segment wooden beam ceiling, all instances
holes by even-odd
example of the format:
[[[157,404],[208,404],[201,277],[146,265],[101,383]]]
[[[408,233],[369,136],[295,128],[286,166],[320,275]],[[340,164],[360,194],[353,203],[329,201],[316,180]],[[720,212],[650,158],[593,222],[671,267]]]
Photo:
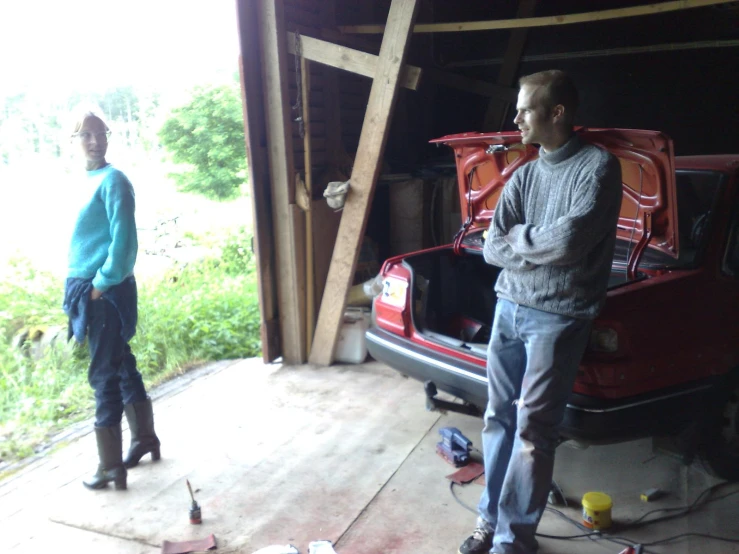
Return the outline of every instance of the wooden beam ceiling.
[[[512,19],[446,23],[416,24],[413,29],[413,33],[427,33],[481,31],[508,29],[555,26],[582,23],[657,14],[729,3],[737,0],[674,0],[672,1],[655,3],[639,6],[563,15]],[[351,34],[376,34],[383,33],[384,25],[354,25],[352,26],[340,26],[339,30],[344,33]]]

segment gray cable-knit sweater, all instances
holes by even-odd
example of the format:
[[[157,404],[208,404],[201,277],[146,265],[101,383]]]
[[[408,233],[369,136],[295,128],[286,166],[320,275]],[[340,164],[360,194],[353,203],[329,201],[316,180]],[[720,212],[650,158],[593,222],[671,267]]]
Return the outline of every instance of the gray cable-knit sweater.
[[[558,149],[549,153],[541,151],[538,159],[519,168],[504,187],[489,229],[483,252],[486,262],[503,268],[494,287],[498,296],[519,304],[545,311],[580,318],[591,319],[597,316],[604,303],[615,245],[617,221],[622,199],[620,163],[617,158],[606,151],[584,142],[576,135]]]

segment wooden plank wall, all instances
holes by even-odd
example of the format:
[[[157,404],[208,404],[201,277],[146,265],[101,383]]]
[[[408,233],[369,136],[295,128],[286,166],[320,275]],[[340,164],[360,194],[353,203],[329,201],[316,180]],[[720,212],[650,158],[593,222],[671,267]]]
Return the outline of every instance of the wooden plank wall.
[[[330,133],[337,131],[332,124],[333,119],[339,118],[340,134],[340,147],[353,158],[356,151],[372,82],[369,78],[314,63],[310,63],[310,80],[311,151],[314,175],[319,175],[332,164],[345,165],[346,160],[340,152],[332,152]],[[334,28],[333,21],[337,24],[372,21],[373,3],[343,3],[335,13],[333,2],[321,0],[285,0],[285,24],[286,30],[325,40],[350,45],[338,37],[324,35],[324,29]],[[300,137],[298,124],[293,122],[293,139],[296,170],[303,172],[303,141]],[[363,36],[361,49],[376,55],[379,51],[382,35]],[[294,106],[297,96],[296,76],[293,57],[289,56],[289,88],[290,101]],[[337,79],[338,106],[332,102],[330,79]],[[319,197],[327,183],[314,180],[314,197]],[[346,37],[350,43],[352,37]]]
[[[345,150],[353,157],[357,149],[372,82],[370,79],[343,71],[339,78],[339,104],[341,112],[342,126],[342,144]]]
[[[339,104],[341,112],[342,128],[342,146],[353,158],[356,152],[372,83],[369,78],[346,72],[341,72],[339,79]],[[337,25],[350,24],[375,20],[375,2],[343,2],[336,8]],[[344,45],[356,48],[375,55],[379,54],[382,36],[363,36],[358,43],[351,43],[355,37],[344,35]]]
[[[324,200],[322,194],[329,181],[348,178],[351,166],[347,161],[342,144],[342,121],[339,103],[339,80],[344,71],[316,63],[309,63],[310,79],[310,118],[313,213],[312,224],[314,252],[314,322],[321,302],[340,219],[340,213],[334,213]],[[333,28],[335,19],[334,0],[284,0],[286,31],[325,40],[322,34],[324,28]],[[296,171],[304,176],[304,142],[299,133],[299,123],[293,122],[292,127],[294,166]],[[289,96],[291,105],[295,105],[298,94],[295,56],[288,56],[289,68]],[[356,141],[361,127],[361,117],[355,125]],[[298,116],[297,111],[293,111],[293,120]]]
[[[310,63],[310,102],[311,134],[311,148],[313,171],[317,174],[330,163],[327,151],[327,127],[326,76],[327,72],[337,70],[314,63]],[[321,39],[321,29],[324,25],[324,20],[322,2],[307,0],[285,0],[285,30]],[[304,143],[299,133],[299,124],[294,121],[292,125],[295,169],[302,173],[304,169]],[[294,56],[288,56],[288,68],[289,96],[291,105],[295,106],[298,93]],[[320,194],[326,183],[315,183],[314,194]],[[293,109],[293,120],[300,115]]]

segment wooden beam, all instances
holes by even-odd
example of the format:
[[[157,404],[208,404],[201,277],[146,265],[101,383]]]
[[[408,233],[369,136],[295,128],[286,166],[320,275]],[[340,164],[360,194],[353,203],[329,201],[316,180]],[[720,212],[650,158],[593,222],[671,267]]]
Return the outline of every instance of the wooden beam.
[[[305,344],[303,311],[304,299],[300,294],[304,289],[304,266],[300,266],[298,252],[298,228],[294,212],[295,193],[290,104],[288,99],[287,58],[282,0],[257,0],[259,27],[261,34],[261,45],[263,90],[272,198],[272,214],[276,265],[279,269],[277,284],[282,357],[285,362],[291,364],[305,362]]]
[[[445,23],[418,24],[413,27],[413,33],[425,33],[479,31],[506,29],[540,27],[583,23],[638,16],[658,14],[722,4],[730,3],[737,0],[676,0],[631,7],[564,15],[517,19]],[[339,30],[344,33],[363,34],[381,34],[384,29],[384,25],[358,25],[354,26],[340,26]]]
[[[262,358],[265,363],[272,362],[281,355],[279,325],[277,317],[277,294],[274,284],[276,280],[271,210],[271,196],[269,182],[269,161],[265,143],[266,132],[264,114],[264,102],[261,83],[261,63],[259,53],[259,31],[256,17],[255,6],[252,2],[238,1],[237,5],[239,40],[241,54],[239,67],[240,73],[247,159],[248,183],[252,203],[253,245],[257,268],[257,278],[261,325]]]
[[[521,62],[536,62],[558,60],[568,60],[600,57],[629,55],[645,53],[670,52],[676,52],[690,50],[730,48],[739,46],[739,40],[731,39],[727,40],[713,40],[655,44],[644,46],[623,47],[603,49],[574,51],[527,55],[522,56]],[[475,67],[496,65],[504,62],[504,58],[490,58],[452,62],[444,66],[453,68],[464,67]]]
[[[512,29],[502,66],[497,77],[497,84],[503,86],[510,87],[514,82],[528,33],[528,28]],[[483,131],[497,131],[502,130],[511,102],[491,98],[484,118]],[[525,18],[534,15],[537,0],[520,0],[517,13],[517,18]]]
[[[314,296],[313,238],[312,213],[311,207],[312,201],[312,168],[311,145],[310,88],[310,79],[309,62],[301,55],[300,63],[302,102],[302,114],[304,130],[304,172],[305,178],[304,183],[306,200],[305,215],[305,225],[306,293],[306,341],[307,355],[310,355],[310,348],[312,344],[315,321]]]
[[[389,131],[391,117],[397,98],[400,74],[408,51],[411,29],[417,9],[418,0],[392,0],[379,56],[377,71],[374,77],[351,177],[351,187],[346,199],[319,314],[310,362],[321,365],[328,365],[332,362],[343,318],[347,294],[351,285],[361,245]]]
[[[301,44],[303,57],[308,60],[355,73],[372,78],[376,75],[379,57],[375,55],[307,36],[301,35]],[[400,85],[411,90],[417,90],[421,74],[421,68],[409,65],[403,67],[400,78]],[[295,55],[295,35],[291,32],[287,32],[288,53]]]
[[[507,86],[503,86],[453,73],[435,69],[425,69],[424,74],[426,78],[438,84],[480,95],[507,101],[515,101],[517,97],[517,90]]]
[[[381,43],[381,38],[376,35],[366,35],[346,34],[339,31],[334,22],[334,28],[323,26],[320,30],[320,38],[336,44],[353,48],[370,53],[379,52],[379,48]],[[324,24],[331,25],[328,22]]]

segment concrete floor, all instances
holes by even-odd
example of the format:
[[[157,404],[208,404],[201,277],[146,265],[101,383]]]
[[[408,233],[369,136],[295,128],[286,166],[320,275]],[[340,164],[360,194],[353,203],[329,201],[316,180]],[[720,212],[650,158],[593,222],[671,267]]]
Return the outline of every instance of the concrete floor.
[[[256,359],[213,365],[153,391],[158,432],[163,442],[161,461],[152,465],[148,460],[129,472],[129,491],[86,491],[80,481],[96,465],[94,438],[89,432],[0,482],[0,551],[147,554],[159,552],[162,542],[217,536],[218,552],[250,554],[269,545],[293,544],[304,554],[311,540],[331,539],[338,554],[421,553],[455,554],[476,520],[452,496],[446,476],[455,470],[434,453],[440,426],[456,426],[477,443],[482,423],[474,418],[425,412],[422,386],[377,363],[326,368],[265,366]],[[634,520],[651,509],[677,507],[692,502],[705,488],[717,482],[695,468],[684,467],[674,458],[654,455],[649,440],[579,451],[563,446],[558,450],[555,477],[569,499],[578,500],[586,491],[601,490],[613,496],[613,516],[617,525]],[[710,503],[682,518],[637,529],[613,530],[635,541],[650,542],[690,531],[739,538],[739,494]],[[559,540],[540,538],[541,554],[618,553],[625,547],[602,539]],[[648,548],[648,552],[678,554],[739,554],[739,545],[694,537]],[[582,534],[581,529],[547,511],[539,532],[558,536]],[[184,479],[191,481],[204,516],[202,526],[188,524],[189,498]],[[474,507],[482,488],[477,484],[456,488],[460,501]],[[668,493],[663,499],[647,505],[639,500],[640,491],[657,486]],[[728,485],[716,493],[716,497],[739,491],[739,484]],[[578,507],[561,510],[568,516],[579,521]]]

